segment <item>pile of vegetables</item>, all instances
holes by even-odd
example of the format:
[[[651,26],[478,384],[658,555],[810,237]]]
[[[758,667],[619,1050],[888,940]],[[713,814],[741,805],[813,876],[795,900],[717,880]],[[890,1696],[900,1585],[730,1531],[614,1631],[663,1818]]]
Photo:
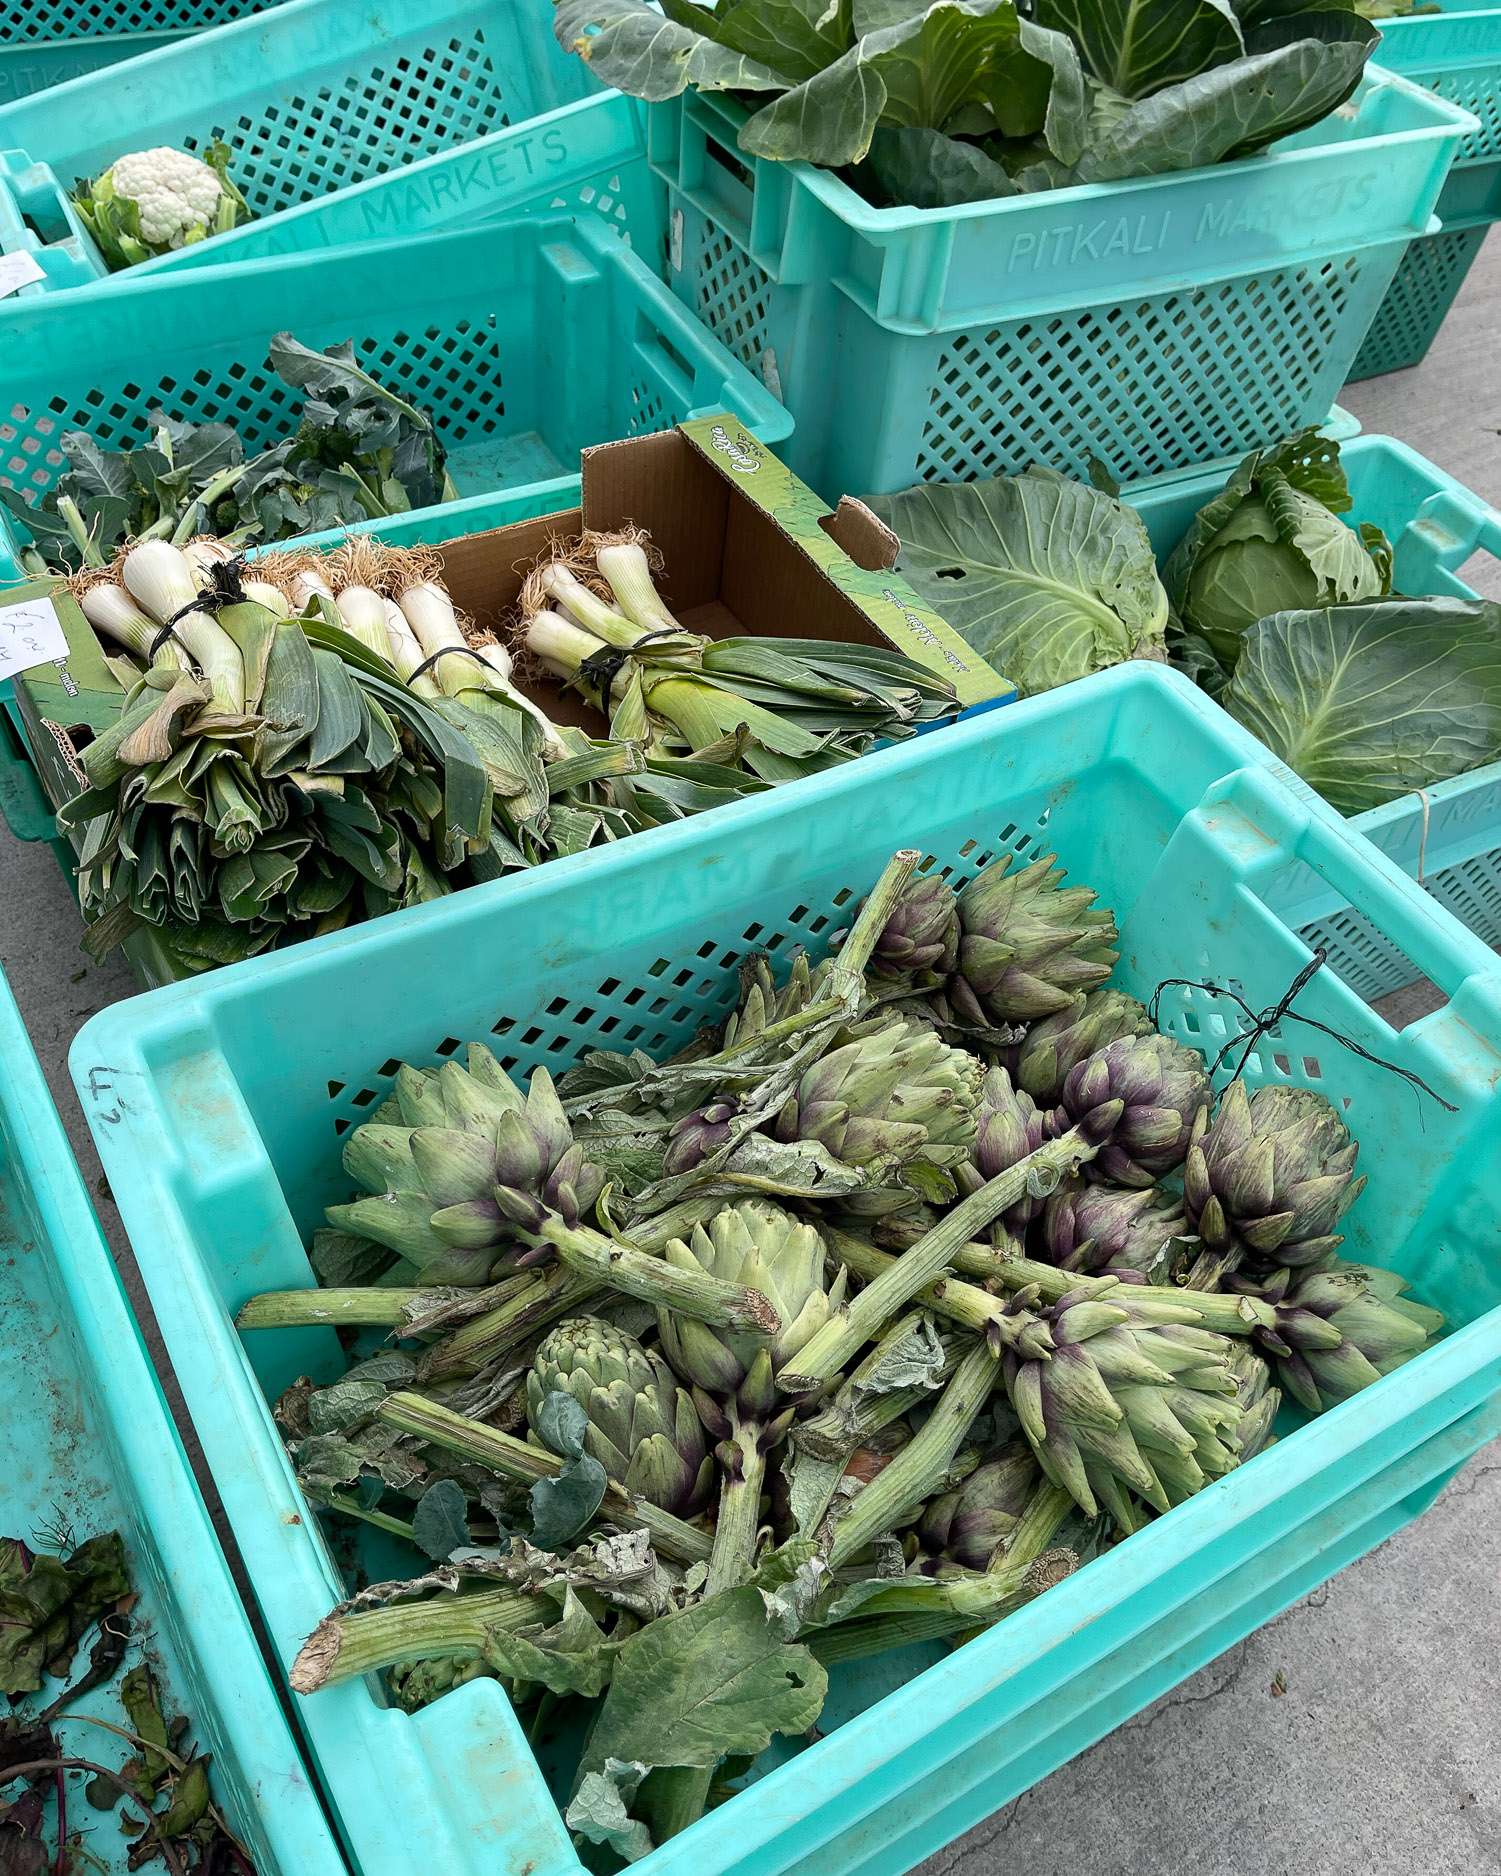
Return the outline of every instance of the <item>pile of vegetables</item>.
[[[79,888],[88,948],[98,956],[150,926],[176,969],[188,972],[240,959],[710,809],[850,758],[956,708],[952,687],[896,653],[815,641],[706,640],[672,626],[650,576],[647,546],[637,534],[572,543],[571,564],[612,594],[607,602],[557,558],[534,576],[571,614],[536,608],[524,633],[531,658],[546,657],[610,714],[603,736],[556,724],[514,679],[511,653],[461,622],[436,574],[436,555],[353,536],[334,552],[272,551],[248,566],[218,540],[137,542],[108,569],[85,568],[70,583],[124,690],[119,718],[79,753],[88,787],[62,808],[58,825],[80,845]]]
[[[851,184],[879,204],[937,207],[1191,168],[1241,158],[1320,120],[1352,95],[1380,32],[1347,0],[1257,0],[1235,7],[1212,0],[861,0],[832,8],[773,0],[674,0],[660,12],[644,0],[557,0],[555,34],[603,83],[655,102],[686,90],[727,93],[745,108],[737,143],[748,155],[844,170]]]
[[[233,152],[217,138],[208,145],[202,160],[182,150],[164,146],[122,155],[93,180],[78,179],[72,201],[111,273],[228,231],[255,217],[228,171]]]
[[[283,540],[448,502],[457,497],[431,415],[389,391],[359,365],[352,340],[316,352],[283,331],[270,340],[269,364],[283,383],[307,394],[295,433],[247,459],[240,435],[229,423],[185,424],[156,409],[149,412],[150,442],[134,449],[105,451],[84,431],[66,431],[58,441],[69,467],[39,502],[0,484],[0,501],[24,522],[35,543],[20,556],[32,575],[106,565],[114,549],[126,541],[162,539],[180,545],[201,536],[213,536],[233,547]]]
[[[925,485],[868,502],[901,538],[900,568],[914,588],[1026,696],[1133,658],[1171,659],[1337,808],[1352,815],[1501,757],[1501,609],[1491,602],[1392,593],[1393,553],[1379,528],[1343,522],[1353,505],[1337,444],[1307,429],[1264,451],[1252,452],[1204,507],[1158,571],[1142,518],[1110,489],[1077,484],[1043,468],[971,484]]]
[[[291,1676],[301,1694],[378,1670],[409,1711],[480,1675],[499,1680],[532,1732],[583,1740],[557,1786],[568,1823],[602,1869],[635,1859],[724,1798],[771,1739],[816,1727],[832,1669],[877,1651],[974,1635],[1262,1450],[1285,1392],[1314,1414],[1421,1352],[1443,1324],[1393,1274],[1341,1259],[1339,1224],[1362,1190],[1355,1140],[1323,1095],[1288,1085],[1214,1087],[1201,1056],[1154,1029],[1145,1006],[1107,983],[1117,959],[1114,918],[1048,858],[992,862],[957,895],[909,850],[893,857],[832,957],[797,954],[779,983],[766,955],[745,957],[735,1012],[671,1059],[592,1052],[555,1082],[537,1067],[524,1093],[482,1043],[437,1069],[401,1066],[388,1099],[347,1137],[342,1164],[358,1192],[331,1208],[310,1249],[321,1287],[255,1296],[238,1318],[244,1332],[334,1323],[357,1358],[337,1381],[297,1380],[275,1409],[308,1500],[407,1539],[429,1564],[410,1580],[367,1585],[309,1636]]]
[[[213,1802],[208,1757],[189,1742],[187,1715],[168,1716],[147,1652],[127,1670],[124,1663],[143,1641],[121,1537],[109,1531],[78,1542],[64,1519],[44,1534],[62,1555],[36,1549],[19,1537],[0,1537],[0,1687],[13,1709],[0,1723],[0,1866],[18,1876],[102,1868],[97,1834],[99,1813],[114,1816],[132,1870],[156,1859],[177,1876],[253,1876],[249,1859]],[[77,1716],[90,1727],[84,1757],[70,1751],[57,1734],[59,1724],[74,1734],[72,1707],[89,1692],[116,1680],[119,1722]],[[94,1632],[85,1667],[49,1699],[46,1681],[68,1679],[80,1646]],[[104,1764],[114,1733],[135,1749],[119,1764]]]

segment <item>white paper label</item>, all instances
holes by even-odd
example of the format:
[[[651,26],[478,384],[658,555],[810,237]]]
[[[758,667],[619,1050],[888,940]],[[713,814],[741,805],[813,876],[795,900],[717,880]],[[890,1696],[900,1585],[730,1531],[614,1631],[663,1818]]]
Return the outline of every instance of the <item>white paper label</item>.
[[[0,256],[0,300],[25,286],[45,278],[45,273],[30,251],[25,250]]]
[[[66,635],[50,599],[38,598],[0,607],[0,680],[44,664],[65,660],[68,654]]]

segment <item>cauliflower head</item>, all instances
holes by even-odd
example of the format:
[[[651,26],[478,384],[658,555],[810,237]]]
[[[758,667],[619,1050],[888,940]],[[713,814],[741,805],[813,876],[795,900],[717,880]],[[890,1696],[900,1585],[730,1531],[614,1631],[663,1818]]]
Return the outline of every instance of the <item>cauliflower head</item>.
[[[109,272],[126,268],[224,233],[254,217],[228,170],[234,152],[217,138],[203,150],[203,158],[166,146],[123,154],[91,182],[80,178],[72,202]]]
[[[143,242],[157,249],[181,248],[195,229],[201,235],[215,220],[223,190],[218,174],[205,163],[183,151],[164,146],[120,156],[108,172],[115,195],[136,202]]]

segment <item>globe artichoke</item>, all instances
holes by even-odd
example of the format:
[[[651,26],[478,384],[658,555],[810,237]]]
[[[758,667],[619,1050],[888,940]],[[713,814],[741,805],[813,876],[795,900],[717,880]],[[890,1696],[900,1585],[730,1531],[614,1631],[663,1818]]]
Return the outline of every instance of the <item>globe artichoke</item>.
[[[610,1478],[634,1495],[688,1520],[708,1505],[715,1472],[694,1402],[659,1354],[647,1351],[633,1336],[592,1316],[566,1320],[551,1331],[538,1348],[526,1384],[528,1418],[535,1433],[546,1395],[557,1390],[569,1393],[589,1418],[583,1444]]]
[[[1357,1264],[1337,1263],[1330,1267],[1298,1271],[1282,1268],[1260,1283],[1236,1278],[1231,1286],[1275,1306],[1276,1328],[1259,1332],[1256,1342],[1271,1355],[1281,1385],[1314,1414],[1346,1399],[1419,1354],[1443,1328],[1443,1313],[1407,1300],[1408,1283],[1397,1274]]]
[[[1048,1260],[1066,1270],[1091,1274],[1108,1271],[1148,1272],[1172,1238],[1185,1234],[1188,1225],[1180,1202],[1155,1188],[1125,1189],[1074,1179],[1060,1186],[1045,1202],[1042,1214],[1042,1236]]]
[[[1078,1064],[1119,1038],[1148,1035],[1153,1030],[1144,1005],[1120,990],[1105,988],[1074,999],[1069,1006],[1033,1024],[1008,1063],[1014,1083],[1044,1107],[1054,1107],[1061,1101],[1066,1078]]]
[[[1106,1293],[1093,1283],[1037,1313],[1053,1344],[1050,1351],[1011,1346],[1002,1357],[1005,1387],[1046,1476],[1071,1494],[1087,1515],[1096,1516],[1102,1503],[1128,1530],[1135,1527],[1125,1493],[1135,1492],[1162,1512],[1237,1462],[1237,1382],[1229,1369],[1231,1345],[1226,1337],[1158,1320],[1150,1290],[1138,1304],[1133,1286],[1118,1285]],[[1022,1312],[1032,1299],[1020,1291],[1012,1306]]]
[[[396,1074],[394,1098],[401,1125],[371,1122],[352,1131],[342,1157],[346,1172],[374,1196],[327,1208],[328,1223],[388,1246],[420,1269],[424,1281],[476,1285],[486,1280],[500,1253],[522,1247],[512,1261],[535,1261],[547,1253],[533,1248],[530,1236],[551,1212],[573,1225],[592,1208],[604,1184],[604,1174],[588,1160],[573,1135],[546,1069],[535,1070],[524,1098],[488,1049],[472,1043],[466,1069],[451,1061],[435,1072],[403,1065]]]
[[[1035,1152],[1044,1141],[1062,1131],[1061,1116],[1040,1109],[1028,1094],[1015,1088],[1006,1069],[997,1065],[987,1072],[981,1084],[976,1112],[976,1134],[969,1158],[956,1177],[962,1190],[972,1191]],[[1045,1192],[1027,1193],[990,1227],[990,1235],[995,1242],[1018,1241],[1029,1223],[1040,1214],[1046,1201]]]
[[[1199,1055],[1168,1037],[1154,1034],[1120,1037],[1071,1069],[1064,1086],[1062,1107],[1089,1139],[1101,1142],[1100,1150],[1087,1169],[1088,1178],[1131,1187],[1146,1187],[1184,1162],[1198,1113],[1212,1098],[1212,1087]]]
[[[848,1031],[851,1039],[817,1059],[803,1073],[773,1125],[779,1141],[815,1140],[845,1164],[870,1170],[873,1188],[921,1168],[944,1169],[959,1165],[973,1145],[982,1065],[966,1052],[950,1047],[936,1035],[879,1016]]]
[[[942,874],[914,875],[906,885],[876,940],[867,970],[878,978],[891,979],[922,972],[945,974],[953,969],[959,952],[960,928],[955,895]]]
[[[1077,995],[1104,983],[1117,959],[1115,922],[1109,911],[1093,909],[1096,895],[1089,887],[1061,888],[1064,871],[1054,865],[1055,856],[1046,856],[1010,875],[1009,858],[986,867],[958,896],[962,933],[958,969],[990,1019],[1003,1022],[1030,1021],[1069,1008]]]
[[[1332,1229],[1364,1188],[1365,1180],[1352,1175],[1359,1148],[1328,1101],[1314,1091],[1272,1084],[1250,1094],[1238,1079],[1226,1088],[1213,1121],[1206,1106],[1196,1122],[1184,1166],[1184,1198],[1188,1221],[1205,1248],[1189,1280],[1191,1287],[1213,1289],[1221,1277],[1243,1266],[1252,1274],[1266,1274],[1281,1266],[1312,1267],[1328,1262],[1344,1239]]]
[[[922,1559],[917,1566],[923,1574],[939,1574],[945,1564],[983,1572],[997,1548],[1014,1532],[1040,1479],[1037,1462],[1029,1446],[1018,1440],[991,1451],[957,1489],[941,1494],[929,1501],[916,1531]]]
[[[670,1136],[663,1160],[664,1175],[672,1176],[692,1171],[729,1142],[731,1132],[730,1123],[741,1110],[741,1104],[732,1096],[716,1098],[704,1107],[692,1111],[677,1122]]]
[[[1274,1441],[1273,1427],[1282,1397],[1280,1390],[1271,1385],[1271,1370],[1267,1360],[1257,1353],[1249,1342],[1239,1341],[1233,1344],[1229,1365],[1237,1384],[1236,1402],[1243,1413],[1239,1428],[1240,1458],[1243,1464]]]
[[[708,1591],[736,1587],[751,1570],[767,1455],[783,1437],[792,1419],[793,1404],[778,1401],[775,1377],[842,1303],[846,1281],[842,1268],[831,1289],[825,1289],[825,1248],[817,1230],[766,1203],[747,1202],[723,1210],[694,1230],[691,1240],[672,1239],[665,1248],[666,1262],[758,1290],[773,1303],[783,1326],[773,1338],[711,1327],[665,1310],[657,1312],[662,1351],[676,1374],[691,1386],[700,1418],[718,1442],[715,1451],[724,1473]]]

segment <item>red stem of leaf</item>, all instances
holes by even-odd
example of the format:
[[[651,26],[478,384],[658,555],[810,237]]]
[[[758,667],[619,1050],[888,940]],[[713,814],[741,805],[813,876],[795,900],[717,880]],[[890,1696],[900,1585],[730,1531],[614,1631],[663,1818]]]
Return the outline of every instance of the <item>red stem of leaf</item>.
[[[58,1842],[54,1876],[66,1876],[66,1857],[67,1823],[64,1768],[59,1764],[54,1774],[56,1798]]]

